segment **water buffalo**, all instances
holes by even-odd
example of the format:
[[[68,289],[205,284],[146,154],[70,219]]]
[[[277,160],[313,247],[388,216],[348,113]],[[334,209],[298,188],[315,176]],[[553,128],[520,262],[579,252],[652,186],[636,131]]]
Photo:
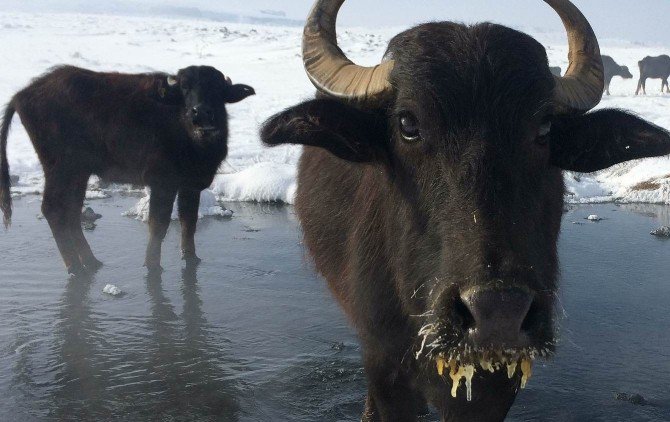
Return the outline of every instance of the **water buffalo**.
[[[666,55],[660,55],[662,56],[652,57],[648,56],[638,62],[640,73],[640,77],[636,93],[637,96],[641,90],[646,96],[646,79],[650,78],[655,79],[662,79],[661,93],[665,86],[666,92],[670,93],[670,86],[668,83],[668,79],[670,76],[670,56]]]
[[[549,69],[552,75],[557,76],[561,76],[562,71],[560,66],[550,66]]]
[[[609,89],[611,81],[614,76],[619,76],[625,79],[630,79],[634,77],[630,72],[627,66],[621,66],[616,63],[610,56],[605,55],[601,55],[602,63],[603,61],[604,75],[605,91],[608,96],[610,95]]]
[[[251,87],[239,84],[234,85],[220,71],[208,66],[188,67],[173,75],[160,73],[138,74],[100,73],[63,65],[38,78],[13,97],[6,108],[0,132],[0,203],[6,227],[10,222],[12,213],[9,172],[6,149],[9,129],[13,114],[18,113],[37,153],[45,174],[45,182],[42,211],[50,226],[68,272],[74,274],[95,270],[102,264],[94,256],[81,230],[80,215],[88,179],[93,174],[112,182],[142,184],[151,188],[149,225],[150,234],[145,263],[149,270],[160,270],[161,244],[169,225],[173,204],[178,193],[178,207],[182,230],[182,255],[189,264],[197,263],[194,239],[201,190],[208,187],[227,152],[228,123],[225,104],[238,102],[255,93]]]
[[[295,209],[303,227],[306,249],[358,332],[362,345],[368,389],[363,421],[414,421],[429,402],[446,421],[501,421],[507,413],[518,391],[530,377],[532,359],[554,353],[553,319],[558,270],[557,245],[564,199],[563,169],[590,173],[627,160],[670,153],[670,133],[619,109],[586,113],[601,101],[604,83],[598,42],[586,18],[568,0],[544,0],[561,16],[569,36],[570,64],[564,77],[551,76],[544,47],[528,35],[490,22],[470,26],[449,22],[435,22],[418,25],[393,37],[381,64],[368,68],[353,64],[336,44],[336,16],[344,0],[317,0],[306,22],[303,39],[303,62],[309,78],[318,89],[318,96],[269,118],[260,131],[266,145],[305,144],[299,167]]]

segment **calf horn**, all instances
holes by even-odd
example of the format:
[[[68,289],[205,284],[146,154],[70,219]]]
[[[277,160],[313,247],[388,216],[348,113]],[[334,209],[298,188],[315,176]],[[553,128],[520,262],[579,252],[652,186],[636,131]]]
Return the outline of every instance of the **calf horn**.
[[[304,30],[302,47],[304,66],[309,78],[318,90],[330,96],[365,107],[371,108],[383,105],[393,93],[392,87],[389,81],[389,75],[395,63],[391,60],[372,67],[359,66],[350,61],[338,46],[336,38],[336,24],[337,14],[344,0],[317,0],[314,5],[307,19]]]
[[[583,113],[593,108],[600,102],[604,88],[604,79],[603,68],[598,41],[588,21],[576,6],[568,0],[543,0],[555,10],[562,20],[566,30],[569,44],[569,66],[564,77],[555,76],[555,94],[554,101],[557,114],[566,114]]]

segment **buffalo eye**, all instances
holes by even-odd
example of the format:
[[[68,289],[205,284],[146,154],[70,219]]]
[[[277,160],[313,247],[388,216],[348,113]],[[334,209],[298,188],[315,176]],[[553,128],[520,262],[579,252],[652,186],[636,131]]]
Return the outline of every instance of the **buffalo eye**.
[[[539,127],[538,134],[536,138],[536,143],[540,145],[546,145],[549,139],[549,136],[551,131],[551,127],[552,125],[550,121],[546,121],[548,122],[545,122]]]
[[[405,141],[410,142],[417,142],[420,138],[420,131],[418,122],[415,116],[408,112],[402,112],[398,117],[398,121],[401,134]]]

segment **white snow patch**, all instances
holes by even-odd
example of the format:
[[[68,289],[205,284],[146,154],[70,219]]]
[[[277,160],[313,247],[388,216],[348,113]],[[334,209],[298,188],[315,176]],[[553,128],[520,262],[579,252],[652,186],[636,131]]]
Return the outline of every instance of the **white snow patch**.
[[[296,169],[294,164],[280,164],[268,162],[261,162],[236,173],[217,175],[213,185],[213,192],[226,201],[284,202],[293,204],[296,188]]]
[[[112,284],[106,284],[103,289],[103,293],[108,294],[114,296],[118,296],[122,294],[123,292],[121,289],[116,286]]]
[[[219,204],[214,194],[209,190],[205,190],[201,192],[200,199],[200,203],[198,213],[198,218],[202,218],[206,216],[232,217],[233,211],[226,209]],[[144,197],[140,199],[134,207],[123,213],[123,215],[133,217],[144,222],[148,222],[149,216],[150,192],[147,188]],[[173,208],[171,218],[173,220],[178,220],[178,212],[177,203],[176,199]]]

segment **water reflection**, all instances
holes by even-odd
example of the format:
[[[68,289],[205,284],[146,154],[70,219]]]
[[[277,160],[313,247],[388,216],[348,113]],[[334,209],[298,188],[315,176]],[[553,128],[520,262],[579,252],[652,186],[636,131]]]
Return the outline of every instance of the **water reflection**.
[[[622,204],[621,206],[622,210],[632,212],[644,216],[654,218],[656,219],[659,225],[670,226],[670,209],[667,205],[651,204]]]
[[[221,333],[214,333],[203,312],[196,270],[183,270],[181,292],[184,307],[178,312],[163,288],[163,281],[159,275],[146,278],[147,306],[143,315],[107,315],[100,310],[101,303],[91,300],[91,286],[96,284],[94,279],[77,279],[68,283],[55,315],[54,340],[45,356],[28,347],[16,352],[21,355],[14,365],[13,384],[16,389],[31,391],[44,389],[44,414],[31,416],[49,417],[58,420],[98,420],[120,417],[130,420],[164,419],[179,415],[188,420],[218,420],[235,421],[239,419],[240,407],[239,403],[240,383],[233,374],[233,368],[239,367],[226,353],[230,348],[229,341],[221,339]],[[32,366],[41,366],[39,361],[46,361],[43,367],[33,371]]]
[[[74,416],[79,419],[94,419],[100,417],[104,409],[102,398],[105,387],[106,378],[103,373],[100,352],[104,342],[95,318],[92,317],[92,309],[89,298],[89,294],[93,279],[86,277],[70,280],[62,297],[56,327],[56,340],[52,351],[57,359],[53,368],[57,370],[53,382],[59,387],[52,390],[50,401],[50,416],[60,420]]]
[[[230,421],[236,420],[239,409],[237,394],[238,387],[230,374],[226,374],[226,366],[231,364],[230,359],[221,356],[221,350],[227,346],[218,339],[216,348],[209,344],[210,335],[207,322],[202,311],[202,302],[198,293],[197,273],[195,268],[183,269],[182,278],[183,285],[181,290],[184,303],[181,319],[163,292],[161,275],[152,275],[147,278],[147,289],[151,302],[151,317],[150,322],[153,328],[153,346],[148,369],[155,379],[152,390],[160,395],[156,414],[174,415],[207,416]]]

